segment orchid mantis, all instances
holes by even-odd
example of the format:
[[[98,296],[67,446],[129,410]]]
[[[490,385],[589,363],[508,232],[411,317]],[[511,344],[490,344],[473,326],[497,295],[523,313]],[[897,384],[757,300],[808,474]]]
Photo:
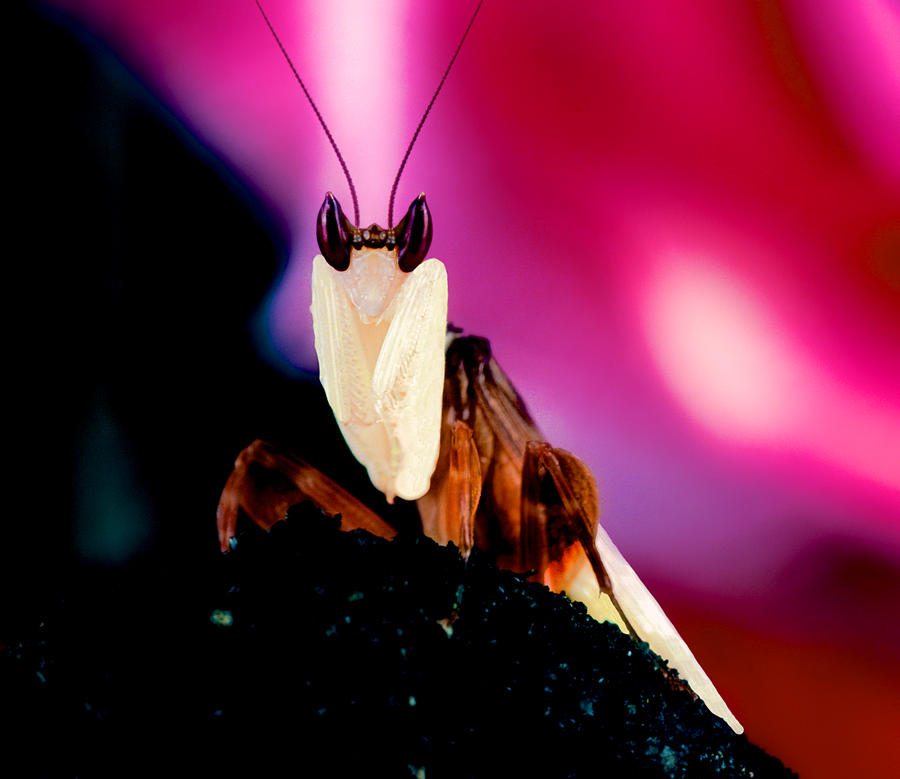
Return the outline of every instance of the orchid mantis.
[[[304,85],[261,6],[260,11],[326,131],[349,182],[356,220],[352,223],[329,192],[317,218],[317,239],[322,253],[313,260],[311,309],[322,385],[345,440],[386,500],[416,500],[424,532],[439,543],[456,543],[464,557],[476,546],[492,554],[500,565],[522,572],[529,571],[551,588],[584,602],[595,618],[609,620],[662,656],[709,708],[739,733],[743,730],[669,620],[600,525],[596,483],[586,466],[576,456],[547,444],[513,386],[498,365],[485,338],[466,336],[447,324],[447,273],[440,260],[426,258],[434,229],[424,194],[415,199],[401,222],[392,226],[393,201],[403,164],[392,188],[387,229],[376,224],[360,228],[354,186],[341,156]],[[280,521],[291,504],[309,499],[327,513],[341,515],[344,529],[361,528],[390,539],[395,531],[388,523],[315,468],[261,440],[243,450],[224,489],[218,510],[219,541],[223,552],[232,544],[240,508],[265,529]],[[404,162],[479,11],[478,5],[409,146]],[[254,476],[251,464],[279,473],[292,487],[275,489]]]

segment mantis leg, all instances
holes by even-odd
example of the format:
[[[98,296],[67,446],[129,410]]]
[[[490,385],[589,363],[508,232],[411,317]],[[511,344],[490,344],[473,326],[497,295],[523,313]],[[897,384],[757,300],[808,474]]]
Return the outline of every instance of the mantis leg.
[[[221,551],[227,551],[235,534],[239,510],[243,510],[257,525],[267,530],[285,517],[289,507],[308,499],[327,514],[341,515],[343,530],[364,529],[383,538],[392,539],[396,533],[392,527],[357,499],[315,468],[302,460],[264,441],[258,439],[245,448],[236,459],[235,466],[222,492],[217,511],[217,525]]]
[[[679,674],[667,673],[670,684],[700,697],[711,711],[722,718],[739,734],[743,730],[686,644],[659,605],[598,522],[599,514],[596,485],[587,467],[572,454],[540,442],[528,442],[523,466],[522,487],[523,556],[543,573],[545,583],[554,591],[564,591],[570,596],[585,603],[590,613],[599,620],[610,620],[639,641],[644,641]]]
[[[457,420],[448,426],[449,434],[437,468],[428,494],[418,501],[424,534],[443,545],[451,542],[457,545],[463,558],[467,559],[474,545],[475,516],[479,505],[482,489],[482,478],[479,454],[472,429],[464,422]]]
[[[616,598],[609,573],[595,543],[599,514],[599,502],[596,484],[587,466],[571,453],[543,442],[529,441],[523,462],[521,504],[522,532],[522,556],[525,564],[543,576],[544,583],[557,592],[565,591],[588,604],[597,615],[614,622],[634,637],[638,635]]]

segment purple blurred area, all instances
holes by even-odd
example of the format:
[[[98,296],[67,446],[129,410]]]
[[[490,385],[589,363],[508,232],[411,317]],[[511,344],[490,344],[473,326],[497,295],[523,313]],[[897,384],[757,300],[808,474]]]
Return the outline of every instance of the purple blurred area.
[[[900,712],[900,312],[900,6],[890,0],[760,0],[737,3],[646,0],[639,2],[488,0],[422,133],[399,187],[397,211],[424,189],[436,224],[432,250],[449,268],[451,322],[487,338],[552,443],[579,454],[598,476],[606,529],[669,612],[753,740],[805,776],[889,775]],[[49,4],[105,43],[200,141],[261,199],[290,244],[290,260],[276,287],[260,297],[255,346],[270,364],[290,375],[316,371],[308,306],[314,219],[325,192],[332,189],[349,211],[350,193],[322,133],[252,0],[58,0]],[[470,9],[456,2],[266,0],[265,8],[342,148],[360,194],[362,222],[385,221],[388,191],[402,153],[467,22]]]

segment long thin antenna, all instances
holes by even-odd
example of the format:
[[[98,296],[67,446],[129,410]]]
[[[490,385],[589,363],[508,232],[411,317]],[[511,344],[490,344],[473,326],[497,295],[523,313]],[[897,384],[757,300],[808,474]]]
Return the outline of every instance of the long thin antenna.
[[[354,224],[359,226],[359,210],[357,196],[354,185],[347,166],[342,155],[337,146],[328,127],[299,74],[261,5],[259,0],[254,0],[276,42],[289,65],[295,77],[320,123],[337,157],[348,183],[353,203],[354,215]]]
[[[398,184],[412,149],[425,122],[443,86],[469,32],[474,23],[484,0],[479,0],[474,12],[444,73],[417,127],[404,155],[391,190],[388,211],[388,228],[393,227],[393,208]]]

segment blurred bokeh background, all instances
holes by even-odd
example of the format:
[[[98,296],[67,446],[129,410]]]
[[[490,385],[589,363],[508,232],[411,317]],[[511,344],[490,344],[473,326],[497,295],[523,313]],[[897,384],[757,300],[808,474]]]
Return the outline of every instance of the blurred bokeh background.
[[[604,525],[669,614],[753,740],[804,776],[891,776],[900,772],[900,194],[900,6],[892,0],[611,1],[488,0],[417,144],[399,188],[397,212],[424,189],[436,224],[433,251],[449,268],[451,321],[489,340],[551,442],[583,457],[601,483]],[[365,476],[344,451],[317,383],[308,304],[315,215],[328,189],[350,209],[349,193],[336,160],[252,0],[50,0],[16,8],[9,31],[22,40],[10,97],[12,230],[19,248],[7,254],[9,498],[2,545],[4,606],[19,629],[74,576],[95,576],[101,590],[117,577],[138,577],[148,553],[167,561],[174,583],[200,579],[216,555],[213,517],[219,490],[239,449],[257,436],[286,444],[339,480],[365,490]],[[264,6],[341,146],[360,195],[362,220],[385,223],[389,189],[406,144],[473,10],[464,3],[398,0],[267,0]]]

